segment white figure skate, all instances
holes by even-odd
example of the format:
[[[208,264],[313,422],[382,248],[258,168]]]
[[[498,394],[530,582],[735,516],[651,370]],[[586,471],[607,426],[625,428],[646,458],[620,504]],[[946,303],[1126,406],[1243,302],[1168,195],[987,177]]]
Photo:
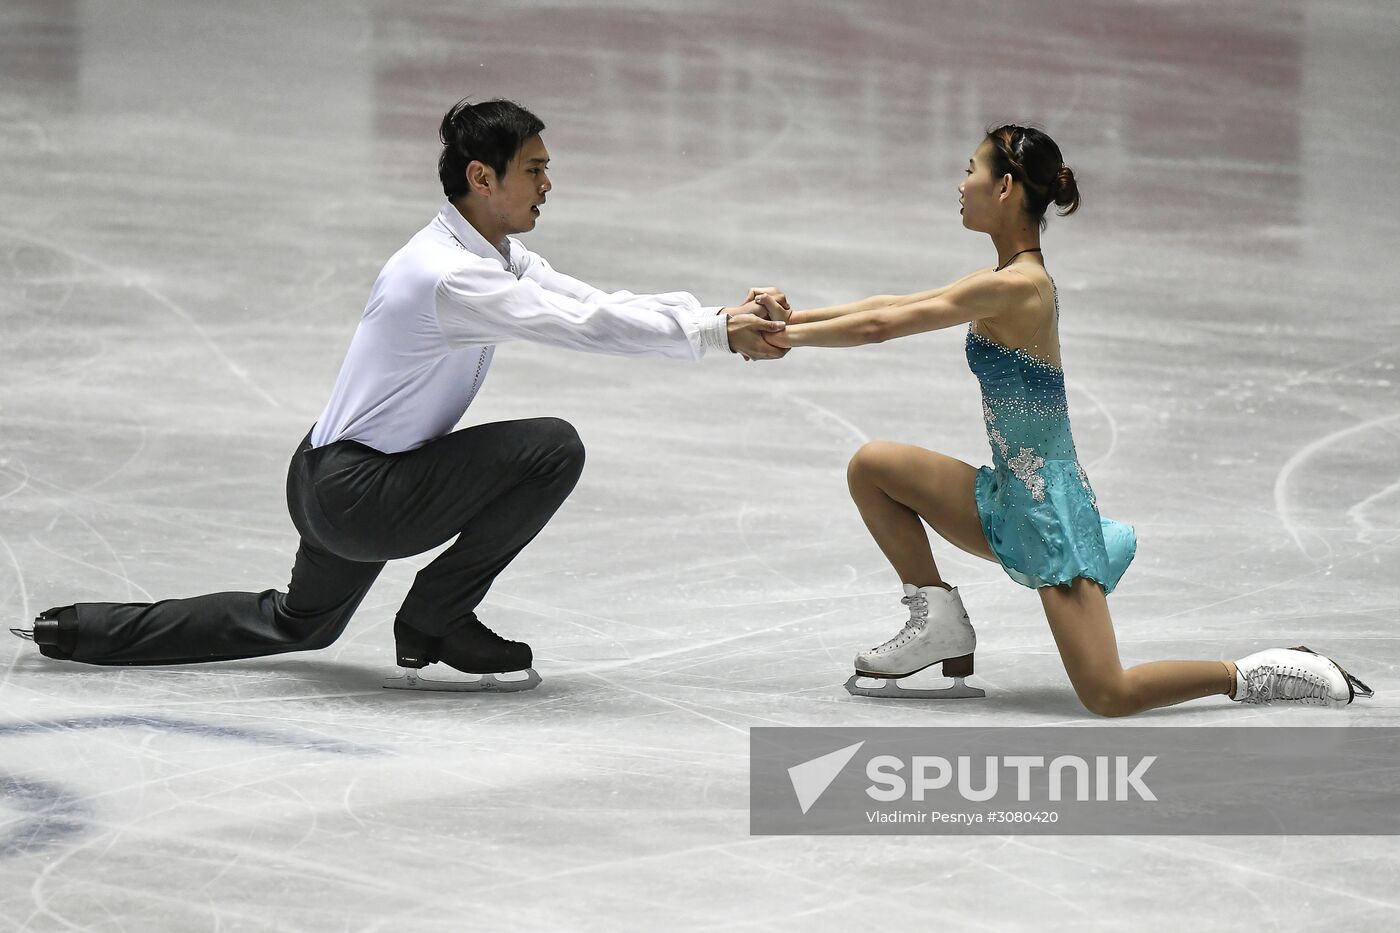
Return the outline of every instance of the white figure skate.
[[[1371,698],[1373,691],[1334,662],[1302,646],[1293,648],[1278,648],[1261,651],[1236,661],[1236,688],[1231,698],[1241,703],[1263,705],[1281,703],[1339,708],[1350,704],[1356,697]]]
[[[846,691],[856,696],[926,699],[972,698],[985,696],[984,690],[966,685],[965,678],[972,674],[976,637],[956,589],[946,590],[938,586],[917,587],[905,583],[902,603],[910,608],[910,618],[895,636],[883,644],[856,655],[855,672],[845,684]],[[941,662],[943,674],[955,681],[950,687],[931,689],[899,687],[897,681]],[[861,685],[861,680],[879,681],[874,686]]]

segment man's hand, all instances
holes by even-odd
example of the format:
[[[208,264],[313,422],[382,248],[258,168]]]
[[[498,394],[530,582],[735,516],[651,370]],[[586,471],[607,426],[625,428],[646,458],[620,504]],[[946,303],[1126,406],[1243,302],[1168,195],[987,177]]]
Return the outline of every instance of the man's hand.
[[[775,334],[786,328],[784,322],[767,320],[754,313],[759,306],[750,301],[735,313],[731,314],[727,323],[729,345],[732,351],[741,353],[746,360],[755,359],[764,360],[782,358],[789,350],[774,346],[765,339],[765,335]]]
[[[763,309],[758,316],[786,322],[790,314],[791,309],[786,295],[779,288],[772,286],[750,288],[745,299],[746,304],[757,300]]]
[[[784,354],[793,347],[788,332],[784,330],[775,332],[762,334],[762,339],[772,347],[780,349]]]

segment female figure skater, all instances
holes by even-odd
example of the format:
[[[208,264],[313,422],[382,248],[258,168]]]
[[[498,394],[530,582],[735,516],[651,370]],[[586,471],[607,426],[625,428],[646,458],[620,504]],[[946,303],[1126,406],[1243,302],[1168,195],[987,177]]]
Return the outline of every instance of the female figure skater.
[[[1106,600],[1133,558],[1136,542],[1132,528],[1100,517],[1090,481],[1077,460],[1068,420],[1059,342],[1057,293],[1039,245],[1050,202],[1065,216],[1079,207],[1077,183],[1054,141],[1037,129],[1007,124],[990,131],[972,156],[959,189],[964,227],[989,235],[997,251],[997,264],[930,291],[900,297],[880,295],[846,305],[787,313],[769,296],[758,296],[772,318],[789,320],[786,331],[763,335],[780,348],[857,346],[968,323],[965,355],[980,384],[994,466],[977,469],[947,455],[907,445],[878,441],[865,444],[848,464],[849,490],[872,536],[903,581],[909,620],[892,639],[855,657],[856,675],[886,680],[878,690],[858,689],[854,676],[847,689],[869,695],[982,695],[960,682],[973,671],[975,636],[957,591],[945,582],[935,563],[921,517],[949,542],[975,555],[999,562],[1012,579],[1037,591],[1070,680],[1085,708],[1102,716],[1119,716],[1222,693],[1240,702],[1342,706],[1372,691],[1333,662],[1304,648],[1268,649],[1235,661],[1159,661],[1122,669]],[[893,682],[939,662],[958,685],[942,692],[902,690]]]

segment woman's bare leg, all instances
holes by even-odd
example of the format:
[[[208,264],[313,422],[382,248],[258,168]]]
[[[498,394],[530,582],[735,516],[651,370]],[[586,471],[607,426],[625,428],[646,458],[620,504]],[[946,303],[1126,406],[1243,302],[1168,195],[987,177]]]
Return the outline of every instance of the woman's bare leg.
[[[989,560],[996,560],[986,542],[975,502],[976,469],[962,461],[914,446],[878,441],[865,444],[851,459],[848,469],[848,486],[868,530],[903,582],[917,586],[946,585],[934,560],[921,518],[948,541],[968,552]]]
[[[876,441],[864,445],[851,460],[848,470],[849,489],[871,534],[904,583],[920,586],[946,585],[933,558],[921,517],[942,537],[967,552],[994,561],[982,529],[975,501],[976,469],[960,460],[913,446]],[[1202,697],[1232,692],[1234,667],[1229,661],[1159,661],[1122,669],[1104,590],[1091,580],[1080,578],[1065,586],[1043,588],[1038,591],[1072,685],[1087,709],[1099,715],[1121,716]]]
[[[1157,661],[1122,669],[1104,591],[1097,583],[1080,577],[1070,584],[1038,590],[1068,676],[1083,705],[1092,712],[1104,716],[1122,716],[1207,696],[1229,694],[1234,682],[1234,665],[1227,661]]]

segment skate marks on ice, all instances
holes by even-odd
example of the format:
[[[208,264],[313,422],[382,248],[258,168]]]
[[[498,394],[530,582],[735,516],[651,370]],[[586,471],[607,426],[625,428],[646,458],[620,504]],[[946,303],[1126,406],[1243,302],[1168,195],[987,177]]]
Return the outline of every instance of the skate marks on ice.
[[[1311,528],[1294,516],[1288,488],[1293,476],[1319,455],[1340,447],[1346,441],[1363,438],[1368,445],[1373,446],[1376,434],[1387,435],[1396,446],[1400,446],[1386,426],[1400,421],[1400,414],[1392,413],[1370,419],[1324,436],[1307,444],[1295,452],[1279,470],[1274,482],[1273,496],[1276,515],[1301,553],[1310,560],[1331,561],[1335,553],[1332,545],[1319,529]],[[1344,511],[1355,530],[1357,543],[1371,543],[1374,533],[1397,532],[1396,516],[1400,516],[1400,478],[1391,482],[1375,493],[1362,497]],[[1371,510],[1392,497],[1390,527],[1382,527],[1371,519]],[[1326,550],[1325,556],[1315,557],[1303,540],[1304,534],[1319,541]],[[1394,542],[1393,537],[1382,543]]]
[[[0,534],[0,545],[4,550],[15,574],[16,584],[22,614],[20,618],[27,622],[30,617],[30,602],[25,580],[25,574],[22,566],[5,537]],[[20,657],[20,653],[16,652],[0,677],[0,690],[4,689],[9,683]],[[8,596],[0,600],[0,607],[7,606],[10,601]]]
[[[0,740],[23,736],[120,728],[137,728],[216,739],[232,739],[270,748],[299,749],[346,755],[374,755],[382,753],[377,749],[340,740],[326,739],[313,736],[294,736],[286,731],[221,725],[167,717],[125,714],[0,723]]]
[[[987,45],[1002,40],[972,18],[938,15],[942,30],[916,29],[917,5],[864,6],[817,18],[797,4],[740,13],[684,14],[678,4],[649,6],[644,17],[611,4],[556,6],[532,22],[532,42],[489,41],[507,30],[482,31],[521,12],[508,6],[460,15],[412,0],[390,12],[359,11],[319,23],[270,7],[271,27],[295,42],[301,65],[285,65],[267,20],[182,16],[179,4],[140,5],[125,12],[135,30],[158,20],[189,21],[188,44],[209,59],[240,60],[229,38],[249,40],[285,93],[224,92],[189,68],[189,92],[213,93],[232,123],[208,121],[197,112],[172,112],[194,146],[139,148],[147,124],[155,138],[168,129],[146,103],[146,75],[166,70],[173,42],[115,44],[102,5],[21,4],[57,18],[72,9],[76,47],[74,110],[47,113],[13,89],[16,141],[5,143],[13,186],[8,222],[99,258],[109,272],[38,248],[22,258],[27,281],[52,270],[75,281],[55,283],[41,307],[23,307],[58,329],[40,348],[75,354],[10,370],[10,414],[29,404],[36,417],[8,420],[34,448],[11,456],[0,506],[32,506],[41,519],[4,523],[31,600],[64,578],[106,595],[140,585],[158,596],[184,586],[191,570],[140,550],[173,533],[208,557],[202,572],[217,579],[251,564],[251,550],[286,541],[282,514],[209,512],[206,473],[160,471],[161,459],[191,456],[163,441],[199,426],[166,409],[170,386],[240,427],[259,450],[286,446],[291,420],[315,416],[334,369],[322,381],[258,379],[284,407],[274,409],[208,346],[258,375],[334,367],[373,271],[353,264],[340,312],[305,317],[329,296],[315,280],[324,254],[377,248],[417,218],[422,166],[398,168],[410,133],[417,154],[441,97],[515,91],[557,128],[562,198],[536,234],[560,266],[631,287],[639,272],[622,231],[640,222],[655,253],[655,273],[727,301],[732,279],[772,275],[799,299],[818,283],[836,298],[955,270],[972,254],[958,232],[927,224],[928,194],[945,198],[947,170],[988,118],[1025,117],[1065,127],[1069,145],[1099,174],[1097,206],[1053,230],[1088,239],[1099,255],[1126,271],[1145,240],[1121,232],[1123,214],[1158,226],[1150,241],[1187,283],[1189,300],[1242,273],[1271,272],[1264,259],[1232,257],[1229,270],[1209,256],[1219,215],[1201,200],[1230,204],[1289,231],[1286,243],[1351,237],[1384,254],[1394,243],[1395,224],[1370,220],[1340,195],[1384,157],[1385,131],[1327,140],[1396,96],[1380,94],[1359,105],[1316,76],[1365,78],[1369,49],[1388,46],[1385,29],[1360,40],[1357,11],[1320,18],[1250,0],[1245,11],[1172,5],[1168,23],[1224,20],[1224,36],[1284,39],[1231,61],[1230,85],[1267,58],[1267,75],[1294,76],[1292,52],[1303,56],[1301,88],[1272,81],[1251,88],[1249,109],[1193,80],[1197,49],[1180,49],[1177,28],[1149,38],[1140,20],[1156,7],[1107,5],[1076,31],[1075,17],[1033,21],[1026,62],[990,62]],[[838,412],[856,431],[791,402],[783,418],[750,418],[775,443],[751,452],[770,457],[776,445],[798,456],[745,461],[792,482],[768,503],[756,498],[687,531],[730,566],[676,597],[674,564],[660,571],[643,561],[620,569],[626,579],[602,592],[560,586],[555,568],[614,570],[596,551],[638,549],[629,529],[606,528],[593,550],[552,547],[584,513],[565,511],[511,574],[538,568],[539,582],[504,575],[492,599],[520,616],[546,657],[543,688],[509,702],[380,691],[395,589],[371,604],[323,662],[270,664],[253,675],[129,672],[109,686],[109,677],[30,678],[26,663],[8,686],[29,718],[61,716],[74,701],[100,704],[102,713],[153,710],[218,722],[255,711],[266,727],[360,736],[396,749],[396,732],[412,735],[410,761],[419,770],[381,775],[366,761],[280,750],[273,763],[229,765],[213,782],[163,786],[168,773],[145,770],[146,795],[99,831],[8,864],[15,880],[0,929],[457,929],[463,916],[481,925],[588,926],[592,912],[621,931],[654,926],[657,915],[677,929],[846,929],[874,911],[894,925],[916,925],[932,891],[952,927],[1066,929],[1127,911],[1145,924],[1223,926],[1231,911],[1256,915],[1261,926],[1320,922],[1381,929],[1399,905],[1382,880],[1395,868],[1390,851],[1365,843],[1303,854],[1295,840],[1048,840],[1015,837],[953,845],[743,837],[737,810],[743,803],[743,726],[762,721],[900,725],[955,716],[1043,720],[1076,712],[1042,621],[1030,618],[993,564],[958,569],[982,581],[992,663],[982,704],[853,700],[841,689],[851,654],[881,627],[884,612],[870,542],[829,533],[859,529],[837,475],[865,433],[941,447],[939,422],[908,432],[879,411],[883,398],[832,398],[853,367],[839,352],[799,354],[759,373]],[[1151,571],[1200,550],[1232,571],[1236,548],[1251,543],[1203,533],[1211,509],[1162,522],[1122,596],[1125,635],[1139,650],[1159,637],[1173,649],[1191,644],[1193,625],[1156,627],[1155,618],[1198,613],[1224,623],[1250,609],[1240,591],[1262,592],[1259,611],[1315,616],[1376,607],[1352,627],[1390,660],[1391,574],[1383,563],[1294,599],[1266,559],[1285,546],[1301,565],[1289,530],[1239,572],[1184,598]],[[1162,476],[1142,455],[1144,406],[1154,398],[1125,368],[1098,370],[1090,387],[1115,409],[1105,425],[1088,393],[1071,400],[1091,478],[1106,486],[1121,518],[1152,521]],[[477,402],[522,417],[570,406],[590,419],[590,452],[654,456],[632,420],[592,403],[627,363],[534,355],[517,345],[492,380],[509,378],[511,361],[541,359],[573,377],[574,398],[561,398],[553,382]],[[1321,527],[1370,522],[1373,548],[1390,524],[1385,495],[1347,509],[1397,479],[1368,455],[1365,487],[1348,501],[1311,502],[1310,484],[1339,447],[1358,449],[1359,434],[1304,458],[1287,479],[1286,520],[1315,560],[1319,531],[1343,554],[1354,530]],[[199,380],[186,370],[132,395],[132,411],[113,411],[99,395],[110,383],[132,384],[117,356],[90,357],[95,345],[118,346],[121,334],[78,326],[89,296],[112,295],[148,329],[167,335]],[[322,175],[327,191],[352,185],[365,193],[353,224],[316,186],[319,226],[352,244],[302,247],[309,201],[302,164],[288,157],[280,123],[261,121],[252,107],[287,116],[355,100],[354,119],[338,120],[333,133],[314,125],[292,141],[343,143],[349,157]],[[1271,462],[1244,468],[1240,487],[1262,492],[1248,517],[1270,527],[1269,485],[1294,448],[1379,412],[1355,392],[1322,399],[1288,428]],[[822,189],[835,157],[901,166],[910,149],[921,149],[909,186],[886,186],[866,220]],[[255,352],[221,316],[238,311],[226,291],[264,285],[267,276],[280,290],[265,304],[307,321]],[[1136,276],[1104,267],[1079,306],[1080,336],[1123,316],[1134,328],[1175,311],[1176,294],[1147,294],[1141,303],[1112,302],[1099,284]],[[167,227],[186,227],[190,151],[221,177],[196,189],[233,212],[198,238],[176,232],[179,254],[166,245]],[[644,211],[617,194],[639,169],[617,161],[619,125],[662,184],[682,183]],[[704,423],[689,369],[650,384],[716,443],[732,425]],[[568,94],[505,77],[562,54],[590,75]],[[511,787],[485,808],[441,806],[443,787],[460,789],[493,766]],[[211,267],[216,253],[205,245],[217,236],[218,315],[173,282],[189,260]],[[72,414],[98,433],[109,458],[99,471],[77,472],[68,449]],[[141,417],[151,419],[149,451],[95,489],[95,500],[57,491],[44,480],[84,487],[129,457]],[[1202,199],[1163,212],[1161,190],[1139,184],[1145,151],[1152,173],[1191,183]],[[115,739],[125,749],[130,731],[3,739],[0,752]],[[1202,444],[1256,434],[1266,444],[1276,430],[1262,420],[1204,431]],[[1379,281],[1368,266],[1331,272],[1303,255],[1299,273],[1325,283],[1342,273],[1363,283]],[[769,211],[741,250],[727,246],[729,218]],[[746,38],[785,27],[788,70]],[[110,537],[124,568],[94,534],[71,518],[39,531],[65,505]],[[1247,152],[1250,185],[1219,173],[1220,154]],[[879,372],[924,359],[897,344],[879,350]],[[718,50],[724,67],[695,82],[694,49]],[[484,64],[474,88],[458,89],[463,46]],[[860,250],[886,233],[897,256],[875,267]],[[1139,369],[1150,374],[1180,354],[1130,350]],[[22,598],[0,553],[0,590],[13,614]],[[298,782],[296,768],[329,760],[335,779]],[[1186,76],[1149,121],[1159,77]],[[660,508],[690,514],[695,500],[683,482]],[[416,870],[425,883],[400,891],[386,864]],[[184,307],[205,336],[143,289],[151,285]],[[186,749],[250,749],[237,741],[178,739]],[[1290,228],[1269,202],[1302,202],[1303,213]],[[482,852],[472,885],[461,884],[462,852]],[[74,154],[117,163],[120,173],[88,173]],[[970,382],[921,382],[924,400],[943,388],[974,392]],[[153,483],[167,484],[173,511],[151,509]],[[37,819],[46,788],[12,803]],[[930,69],[903,52],[933,49],[946,67]],[[277,489],[227,487],[250,501],[275,499]],[[1064,252],[1062,282],[1093,254]],[[4,771],[65,785],[63,774],[27,774],[7,757]],[[98,113],[106,92],[127,98],[111,119]],[[251,160],[240,145],[251,129],[258,146],[276,151]],[[787,512],[786,530],[770,536],[756,523]],[[208,830],[241,807],[250,819],[225,831]],[[896,41],[897,55],[868,56],[873,39]],[[202,809],[206,793],[232,788],[217,812]],[[952,437],[968,453],[986,450],[966,429]],[[432,798],[440,820],[421,827],[422,799]],[[1270,14],[1241,36],[1231,24],[1252,14]],[[143,531],[122,541],[107,515]],[[1192,133],[1202,120],[1243,134]],[[310,333],[334,347],[302,356]],[[956,348],[938,344],[938,358],[957,370]],[[1270,179],[1307,184],[1282,198]],[[555,794],[586,806],[548,810]],[[686,792],[653,798],[650,788],[666,784]],[[56,378],[79,390],[45,395]],[[1072,366],[1071,393],[1090,369]],[[62,830],[63,805],[55,804],[51,830]],[[1369,25],[1393,19],[1379,3]],[[822,452],[819,463],[802,463],[803,450]]]
[[[81,798],[52,783],[18,777],[11,774],[0,774],[0,859],[22,855],[58,845],[83,833],[92,821],[91,809]]]
[[[246,368],[231,358],[208,331],[199,323],[191,312],[144,280],[143,274],[137,271],[117,268],[97,258],[60,244],[41,236],[7,227],[0,227],[0,236],[11,238],[31,248],[67,258],[76,264],[97,270],[107,281],[121,288],[139,290],[160,307],[184,323],[208,352],[246,389],[273,408],[282,408],[281,403],[253,379]],[[75,275],[68,280],[69,293],[65,294],[59,307],[68,300],[74,283],[82,281],[81,276]],[[11,258],[11,266],[18,251],[12,247],[6,252]]]
[[[100,820],[88,797],[52,782],[0,772],[0,858],[25,855],[79,837]],[[32,736],[113,729],[157,732],[217,740],[236,740],[265,749],[318,752],[323,754],[365,757],[384,754],[381,750],[350,742],[293,733],[284,728],[275,730],[222,725],[168,717],[116,714],[112,715],[0,723],[0,742],[12,745],[16,739]]]

